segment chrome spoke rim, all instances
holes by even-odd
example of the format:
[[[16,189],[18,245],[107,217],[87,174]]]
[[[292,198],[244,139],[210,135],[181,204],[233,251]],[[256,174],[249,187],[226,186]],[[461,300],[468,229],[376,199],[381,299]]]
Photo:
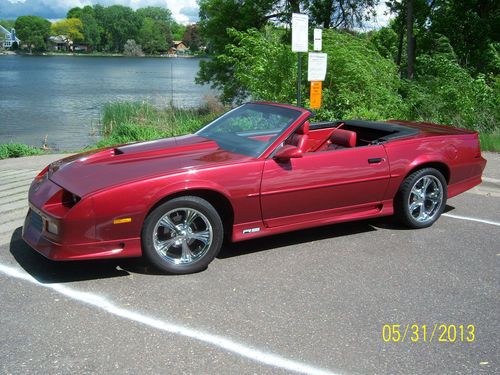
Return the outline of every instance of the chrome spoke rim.
[[[417,180],[411,189],[408,199],[408,210],[411,216],[418,222],[425,223],[433,220],[439,212],[443,201],[443,187],[440,181],[437,177],[430,175],[426,175]]]
[[[197,210],[192,208],[178,208],[168,212],[159,219],[154,229],[153,236],[153,244],[155,249],[159,256],[170,263],[186,265],[194,263],[200,259],[208,252],[213,240],[213,229],[208,219],[204,214]]]

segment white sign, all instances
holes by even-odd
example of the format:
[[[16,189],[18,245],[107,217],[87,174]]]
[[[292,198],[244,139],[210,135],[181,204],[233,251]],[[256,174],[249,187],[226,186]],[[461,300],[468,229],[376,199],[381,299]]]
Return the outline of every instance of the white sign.
[[[317,51],[321,51],[322,49],[322,29],[314,29],[314,50]]]
[[[327,53],[316,53],[312,52],[308,54],[308,81],[324,81],[326,76],[327,66]]]
[[[292,13],[292,52],[308,52],[308,15],[297,13]]]

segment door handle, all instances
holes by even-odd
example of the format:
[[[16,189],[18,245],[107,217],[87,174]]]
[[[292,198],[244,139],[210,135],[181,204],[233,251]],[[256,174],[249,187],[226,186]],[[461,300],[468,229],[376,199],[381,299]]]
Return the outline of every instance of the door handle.
[[[382,162],[385,159],[381,158],[370,158],[369,160],[368,158],[368,163],[370,164],[374,164]]]

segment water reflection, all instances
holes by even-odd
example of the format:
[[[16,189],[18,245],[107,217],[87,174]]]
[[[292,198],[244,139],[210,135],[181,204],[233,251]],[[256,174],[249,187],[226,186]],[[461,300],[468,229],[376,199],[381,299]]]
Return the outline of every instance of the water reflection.
[[[120,100],[132,101],[147,100],[156,105],[165,106],[171,103],[180,107],[195,107],[201,104],[205,95],[214,95],[209,87],[196,85],[193,80],[199,68],[199,59],[96,57],[80,57],[64,56],[58,57],[0,56],[0,143],[11,142],[20,142],[40,146],[46,134],[50,146],[59,150],[71,150],[80,149],[95,142],[96,137],[92,135],[92,127],[96,128],[100,121],[103,105],[108,102]]]

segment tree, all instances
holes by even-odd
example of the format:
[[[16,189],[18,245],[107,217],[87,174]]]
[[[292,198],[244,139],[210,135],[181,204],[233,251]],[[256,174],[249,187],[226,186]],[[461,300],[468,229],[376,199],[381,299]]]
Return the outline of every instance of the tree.
[[[187,27],[174,21],[171,25],[171,29],[172,37],[173,40],[183,40],[183,38],[186,28]]]
[[[415,39],[413,31],[414,21],[414,0],[406,0],[407,7],[406,10],[406,17],[407,39],[407,77],[409,80],[413,79],[414,73],[415,46]]]
[[[118,5],[114,5],[106,8],[102,8],[102,18],[99,20],[102,24],[103,29],[106,30],[107,38],[111,48],[116,51],[122,51],[126,41],[130,39],[135,39],[142,24],[141,19],[131,8]],[[97,5],[93,7],[96,12],[96,17],[98,14],[97,9],[98,9]]]
[[[101,31],[97,22],[94,16],[85,12],[81,17],[81,19],[83,26],[82,32],[83,32],[85,42],[92,48],[96,48],[100,45],[101,39]]]
[[[199,50],[203,43],[201,37],[199,27],[199,25],[194,24],[186,27],[186,29],[182,38],[185,44],[189,47],[191,51],[195,52]]]
[[[242,33],[233,29],[227,30],[234,39],[236,44],[228,45],[225,54],[215,57],[234,67],[233,84],[241,85],[239,90],[242,94],[237,100],[246,98],[249,94],[255,100],[265,100],[283,102],[291,102],[295,94],[296,76],[296,57],[287,44],[282,44],[282,35],[284,31],[267,26],[262,33],[253,28]],[[270,66],[279,68],[270,70]]]
[[[83,9],[78,7],[75,7],[68,10],[67,14],[67,18],[81,18],[81,17],[83,13]]]
[[[375,6],[378,2],[378,0],[311,0],[308,9],[310,13],[312,22],[326,29],[331,28],[345,28],[349,29],[362,24],[370,15],[370,10],[373,15]]]
[[[36,49],[46,49],[46,41],[50,34],[51,30],[51,23],[46,19],[36,16],[21,16],[16,19],[15,26],[16,32],[19,38],[22,42],[27,44],[31,54],[33,46]]]
[[[149,18],[156,21],[161,21],[169,25],[174,22],[172,16],[170,9],[159,7],[146,7],[137,9],[136,13],[139,17],[143,19],[145,18]]]
[[[172,34],[171,29],[174,22],[170,10],[162,7],[147,7],[145,8],[141,8],[136,11],[137,16],[141,19],[142,23],[138,35],[138,40],[141,44],[145,52],[149,54],[154,54],[167,51],[172,42]]]
[[[123,51],[124,49],[124,54],[128,56],[143,56],[144,54],[142,50],[141,45],[138,44],[132,39],[128,40],[127,40],[124,46]]]
[[[141,44],[144,51],[149,54],[154,54],[164,52],[168,50],[168,46],[171,44],[172,40],[170,30],[168,26],[165,22],[160,20],[155,20],[147,17],[144,18],[142,26],[139,31],[138,36],[138,40]]]
[[[0,25],[9,30],[13,28],[14,28],[15,22],[15,20],[0,19]]]
[[[200,0],[200,27],[202,34],[206,41],[208,50],[215,55],[224,53],[226,45],[232,44],[234,40],[225,30],[232,28],[237,31],[244,31],[253,28],[260,30],[267,22],[269,18],[267,16],[273,11],[274,1],[267,0],[245,1],[241,2],[232,0]],[[241,95],[241,86],[231,81],[234,68],[230,65],[218,59],[212,59],[212,60],[200,62],[200,69],[195,82],[202,83],[211,83],[212,88],[223,89],[222,100],[227,102]]]
[[[84,40],[84,34],[82,33],[83,29],[83,25],[81,20],[77,18],[70,18],[66,19],[63,19],[52,24],[51,29],[53,35],[63,35],[70,38],[73,42],[80,42]]]
[[[500,42],[500,3],[496,0],[435,0],[435,5],[429,29],[430,32],[446,36],[455,52],[461,65],[476,72],[486,72],[493,69],[496,74],[500,74],[500,67],[498,61],[498,54],[494,52]]]
[[[262,30],[271,20],[280,23],[290,23],[292,12],[310,13],[312,24],[319,24],[329,28],[341,27],[348,28],[359,25],[366,16],[368,10],[372,10],[379,0],[291,0],[281,1],[263,0],[247,1],[225,0],[200,0],[200,29],[202,37],[206,41],[208,52],[215,55],[224,53],[226,46],[235,43],[234,36],[228,35],[227,30],[231,28],[237,31],[245,31],[251,29]],[[223,88],[222,100],[227,101],[242,95],[238,86],[231,84],[233,73],[233,67],[221,62],[218,58],[210,61],[200,61],[200,70],[197,77],[197,83],[211,83],[213,88]],[[290,33],[283,33],[283,42],[290,43]]]

